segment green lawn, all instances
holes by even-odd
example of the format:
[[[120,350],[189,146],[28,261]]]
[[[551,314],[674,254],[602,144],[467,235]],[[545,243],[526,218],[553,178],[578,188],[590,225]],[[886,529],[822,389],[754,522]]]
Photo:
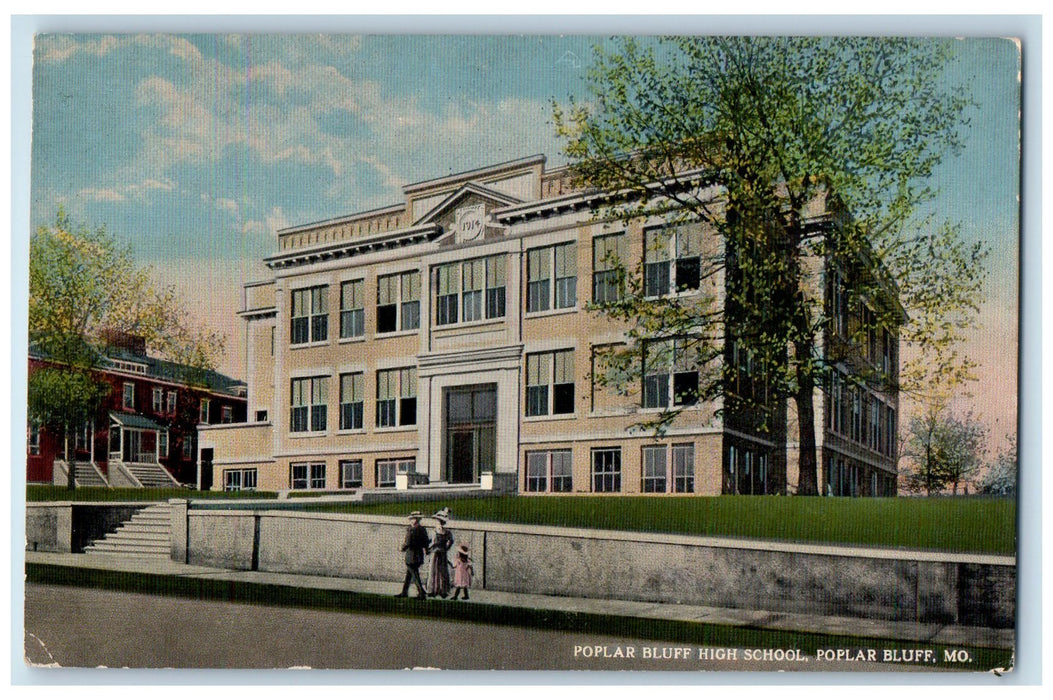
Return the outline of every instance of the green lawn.
[[[71,491],[63,486],[39,485],[27,485],[26,502],[43,501],[82,501],[87,502],[110,501],[159,501],[174,498],[205,499],[224,498],[274,499],[277,495],[272,492],[245,491],[239,492],[203,491],[175,488],[125,488],[79,487]]]
[[[404,514],[416,509],[428,514],[445,505],[451,508],[456,519],[698,535],[740,537],[802,542],[837,543],[999,554],[1015,554],[1016,506],[1014,499],[990,498],[827,498],[723,496],[714,497],[580,496],[465,498],[446,501],[415,501],[366,505],[343,503],[282,502],[282,507],[331,512]],[[74,489],[72,501],[148,501],[172,498],[215,499],[243,498],[274,499],[277,494],[266,492],[202,492],[185,489],[108,489],[87,487]],[[71,494],[64,487],[28,486],[28,501],[71,500]]]
[[[810,498],[774,496],[666,497],[631,497],[556,496],[550,497],[502,497],[377,504],[365,506],[353,504],[315,504],[308,508],[336,512],[402,514],[418,509],[428,515],[442,505],[450,506],[456,519],[718,536],[730,536],[804,542],[860,544],[951,551],[1010,554],[1015,553],[1016,507],[1013,499],[977,498]]]

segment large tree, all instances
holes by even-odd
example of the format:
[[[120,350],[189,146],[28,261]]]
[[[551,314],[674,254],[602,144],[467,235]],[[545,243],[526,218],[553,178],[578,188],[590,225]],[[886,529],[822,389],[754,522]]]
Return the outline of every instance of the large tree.
[[[52,225],[40,227],[31,235],[29,269],[29,340],[33,350],[52,364],[30,376],[28,386],[29,419],[64,436],[67,460],[70,434],[91,417],[107,393],[91,371],[104,366],[109,343],[116,332],[141,336],[154,354],[187,365],[186,382],[213,368],[224,347],[221,335],[194,325],[172,289],[154,282],[150,268],[136,264],[130,246],[122,245],[103,227],[93,228],[74,221],[61,209]]]
[[[612,383],[639,380],[644,362],[631,363],[650,333],[684,334],[695,338],[705,396],[720,396],[747,405],[755,397],[735,395],[727,361],[730,339],[767,386],[759,410],[790,400],[797,415],[799,454],[798,494],[818,494],[814,395],[825,386],[835,354],[822,341],[832,319],[823,291],[830,266],[845,267],[846,302],[872,306],[866,321],[850,328],[856,341],[878,328],[895,329],[919,362],[880,378],[905,390],[937,380],[952,384],[969,376],[970,364],[957,351],[965,329],[974,324],[984,276],[984,247],[964,244],[955,228],[924,208],[934,197],[930,176],[943,157],[961,148],[968,104],[965,91],[941,82],[953,48],[951,42],[914,39],[726,37],[678,37],[647,48],[628,38],[611,53],[598,48],[588,75],[589,95],[566,106],[554,105],[555,121],[580,187],[611,194],[596,214],[629,222],[644,219],[703,225],[720,237],[721,249],[705,257],[700,277],[725,281],[722,289],[690,299],[659,299],[647,294],[643,267],[621,270],[625,294],[615,301],[595,304],[596,310],[629,323],[630,343],[610,374]],[[902,303],[874,304],[875,299],[891,297]]]

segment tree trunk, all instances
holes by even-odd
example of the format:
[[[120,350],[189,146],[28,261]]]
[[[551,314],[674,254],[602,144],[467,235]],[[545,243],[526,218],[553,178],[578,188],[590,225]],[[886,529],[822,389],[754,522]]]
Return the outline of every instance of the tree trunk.
[[[819,495],[814,413],[814,388],[813,377],[803,366],[803,362],[798,362],[797,377],[797,391],[794,398],[797,409],[799,434],[798,464],[799,470],[797,495]],[[808,351],[802,351],[799,344],[794,347],[798,357],[808,357]]]

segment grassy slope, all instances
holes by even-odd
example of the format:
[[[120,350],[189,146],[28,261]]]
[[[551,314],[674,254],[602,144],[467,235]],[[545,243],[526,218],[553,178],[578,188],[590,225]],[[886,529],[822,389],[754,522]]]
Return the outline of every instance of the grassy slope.
[[[313,504],[305,500],[298,508],[336,512],[403,514],[418,509],[427,514],[447,504],[457,519],[702,535],[742,537],[794,541],[856,544],[940,550],[1006,554],[1015,553],[1016,507],[1013,499],[975,498],[834,498],[752,497],[548,496],[453,499],[447,502],[409,502],[362,505],[343,503]],[[170,498],[275,498],[274,493],[256,492],[223,493],[180,490],[77,488],[71,499],[80,501],[159,500]],[[26,493],[29,501],[70,500],[72,495],[63,487],[29,486]]]
[[[1016,507],[1012,499],[946,498],[899,498],[877,499],[765,497],[591,497],[571,496],[564,497],[456,499],[445,502],[410,502],[369,505],[329,504],[316,508],[338,512],[365,512],[401,514],[417,509],[429,514],[441,505],[448,505],[457,519],[630,530],[812,542],[843,543],[955,551],[1007,554],[1015,553]]]

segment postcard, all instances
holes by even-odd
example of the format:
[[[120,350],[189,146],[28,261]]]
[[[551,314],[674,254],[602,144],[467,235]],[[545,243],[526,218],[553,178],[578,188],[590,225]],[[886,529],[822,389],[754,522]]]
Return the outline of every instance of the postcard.
[[[1017,466],[1022,47],[1014,38],[690,35],[685,36],[89,33],[35,35],[28,285],[24,661],[38,675],[56,668],[570,670],[1012,673],[1017,653]]]

